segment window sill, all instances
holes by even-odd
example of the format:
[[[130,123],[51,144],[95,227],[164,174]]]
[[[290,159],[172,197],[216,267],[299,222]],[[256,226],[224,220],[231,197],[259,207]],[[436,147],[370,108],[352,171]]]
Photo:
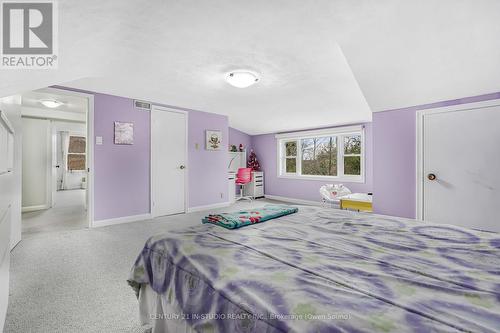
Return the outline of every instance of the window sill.
[[[351,183],[365,183],[365,179],[363,176],[357,177],[349,177],[327,176],[308,176],[288,175],[278,175],[278,178],[285,179],[305,180],[324,181],[336,182]]]

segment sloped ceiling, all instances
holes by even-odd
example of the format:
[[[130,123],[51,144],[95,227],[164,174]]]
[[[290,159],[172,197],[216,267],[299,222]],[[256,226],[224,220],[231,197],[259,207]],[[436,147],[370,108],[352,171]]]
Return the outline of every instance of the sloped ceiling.
[[[500,91],[500,19],[500,1],[472,0],[378,0],[324,0],[312,1],[290,0],[158,1],[88,1],[59,0],[59,70],[33,71],[0,70],[0,96],[58,84],[228,115],[231,126],[252,134],[266,133],[371,120],[370,110],[377,111]],[[261,82],[247,89],[232,88],[224,80],[225,73],[236,68],[248,68],[261,74]]]

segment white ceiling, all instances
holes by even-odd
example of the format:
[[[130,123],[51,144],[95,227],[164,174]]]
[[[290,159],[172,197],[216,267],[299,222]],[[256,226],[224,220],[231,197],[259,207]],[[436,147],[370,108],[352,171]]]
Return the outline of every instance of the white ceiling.
[[[48,89],[42,89],[28,92],[22,94],[22,105],[26,107],[36,108],[41,109],[53,111],[63,111],[77,113],[86,113],[87,109],[87,104],[88,102],[86,98],[70,95],[62,94],[58,94]],[[55,109],[46,107],[39,102],[43,100],[56,100],[62,102],[63,104]]]
[[[252,134],[272,132],[369,120],[371,116],[365,102],[374,111],[396,108],[500,91],[500,0],[320,0],[314,1],[292,0],[243,0],[185,1],[64,0],[59,2],[59,69],[50,71],[0,71],[0,97],[23,91],[58,84],[228,115],[231,126]],[[240,89],[229,86],[223,80],[225,73],[236,68],[248,68],[261,74],[261,82],[249,88]]]

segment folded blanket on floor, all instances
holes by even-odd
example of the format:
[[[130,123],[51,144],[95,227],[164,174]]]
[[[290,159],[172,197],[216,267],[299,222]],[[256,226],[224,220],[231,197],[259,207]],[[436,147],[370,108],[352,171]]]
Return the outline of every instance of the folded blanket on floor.
[[[202,223],[211,223],[230,229],[236,229],[248,225],[262,222],[297,212],[299,208],[286,205],[267,205],[262,208],[258,208],[247,211],[241,211],[228,213],[214,214],[209,215],[202,219]]]

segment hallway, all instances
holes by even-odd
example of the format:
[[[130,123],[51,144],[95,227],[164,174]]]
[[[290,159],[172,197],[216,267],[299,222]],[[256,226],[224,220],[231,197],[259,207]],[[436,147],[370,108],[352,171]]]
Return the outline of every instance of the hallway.
[[[32,212],[27,212],[22,214],[22,230],[23,236],[35,233],[51,231],[58,231],[83,229],[88,227],[87,214],[85,207],[85,200],[86,190],[73,190],[57,191],[54,198],[56,203],[54,207],[50,209]]]

